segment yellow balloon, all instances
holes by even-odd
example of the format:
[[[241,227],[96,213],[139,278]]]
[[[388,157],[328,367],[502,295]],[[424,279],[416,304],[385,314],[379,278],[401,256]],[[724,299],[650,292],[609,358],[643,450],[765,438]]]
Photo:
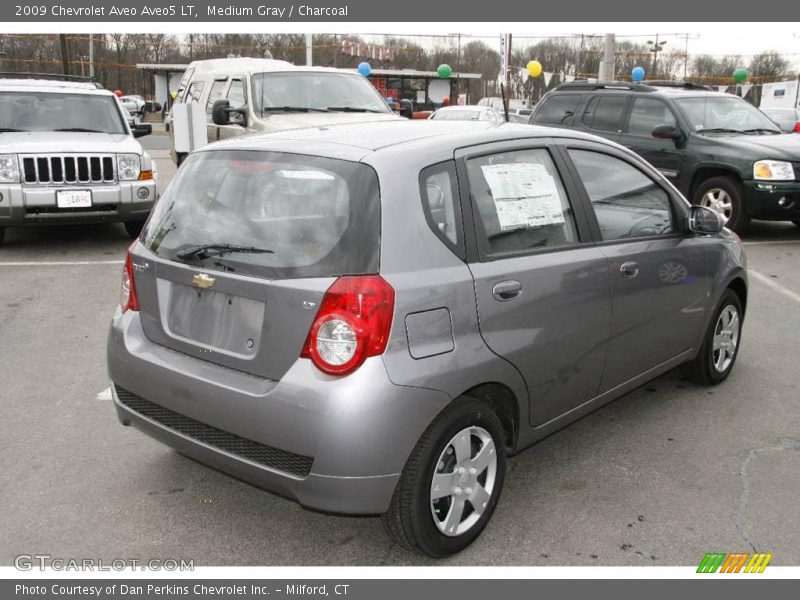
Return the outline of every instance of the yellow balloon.
[[[528,74],[532,77],[538,77],[542,72],[542,65],[538,61],[535,60],[528,62],[527,67]]]

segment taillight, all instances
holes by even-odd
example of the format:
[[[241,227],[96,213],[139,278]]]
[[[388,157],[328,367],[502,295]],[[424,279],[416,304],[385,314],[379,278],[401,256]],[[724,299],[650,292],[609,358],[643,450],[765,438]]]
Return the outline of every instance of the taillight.
[[[326,373],[336,375],[346,375],[356,370],[367,357],[383,354],[390,332],[394,306],[394,290],[384,279],[377,275],[367,276],[341,276],[326,292],[300,355],[305,358],[310,358],[317,368]]]
[[[123,269],[120,293],[120,305],[123,312],[130,310],[137,311],[139,310],[138,300],[136,294],[133,271],[132,255],[129,247],[126,257],[125,264]]]
[[[800,122],[797,122],[794,127],[793,129],[793,133],[794,132],[800,133]]]

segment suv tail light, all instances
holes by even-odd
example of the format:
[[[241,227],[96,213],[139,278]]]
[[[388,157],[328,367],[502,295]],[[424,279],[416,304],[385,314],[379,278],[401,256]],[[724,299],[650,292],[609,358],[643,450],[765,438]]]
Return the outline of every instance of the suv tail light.
[[[800,122],[797,122],[794,127],[793,130],[793,132],[800,133]]]
[[[354,372],[367,357],[383,354],[388,340],[393,316],[395,294],[393,288],[380,275],[339,277],[326,292],[302,350],[301,357],[310,358],[316,367],[326,373],[340,376]]]
[[[129,247],[127,253],[125,263],[123,270],[120,292],[120,305],[123,313],[129,310],[138,311],[139,309],[138,300],[136,294],[133,271],[132,255]]]

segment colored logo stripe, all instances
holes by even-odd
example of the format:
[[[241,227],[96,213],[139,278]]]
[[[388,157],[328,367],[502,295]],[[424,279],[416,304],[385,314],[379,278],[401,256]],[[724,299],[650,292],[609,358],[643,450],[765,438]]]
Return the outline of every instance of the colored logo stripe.
[[[706,553],[706,554],[695,572],[700,573],[715,573],[718,571],[721,573],[741,573],[744,566],[744,573],[763,573],[773,556],[773,554],[761,553],[756,553],[751,556],[749,553]]]
[[[742,568],[749,557],[749,553],[733,553],[728,555],[720,570],[721,573],[738,573]]]
[[[726,554],[724,553],[706,553],[696,572],[699,573],[715,573],[725,558]]]
[[[773,556],[773,554],[754,554],[745,568],[744,573],[763,573]]]

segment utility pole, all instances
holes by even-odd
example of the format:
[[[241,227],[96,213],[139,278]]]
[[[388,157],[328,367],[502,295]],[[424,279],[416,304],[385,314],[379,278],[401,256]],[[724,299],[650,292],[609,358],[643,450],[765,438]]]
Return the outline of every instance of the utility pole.
[[[189,61],[192,62],[193,60],[193,48],[194,50],[193,43],[193,34],[189,33]]]
[[[663,46],[668,42],[666,40],[659,42],[658,40],[659,34],[656,34],[655,38],[655,42],[649,40],[646,42],[652,46],[648,49],[654,54],[653,63],[653,78],[657,78],[657,55],[659,51],[663,50]]]
[[[69,62],[69,54],[68,43],[67,38],[65,34],[59,34],[61,53],[63,72],[64,75],[70,75]]]
[[[305,37],[306,39],[306,66],[312,66],[312,33],[307,33]]]
[[[603,60],[600,65],[598,75],[599,81],[614,81],[615,75],[615,60],[614,55],[615,35],[612,33],[605,35],[605,39]]]
[[[95,78],[94,61],[94,51],[93,34],[89,34],[89,75],[91,78]]]

